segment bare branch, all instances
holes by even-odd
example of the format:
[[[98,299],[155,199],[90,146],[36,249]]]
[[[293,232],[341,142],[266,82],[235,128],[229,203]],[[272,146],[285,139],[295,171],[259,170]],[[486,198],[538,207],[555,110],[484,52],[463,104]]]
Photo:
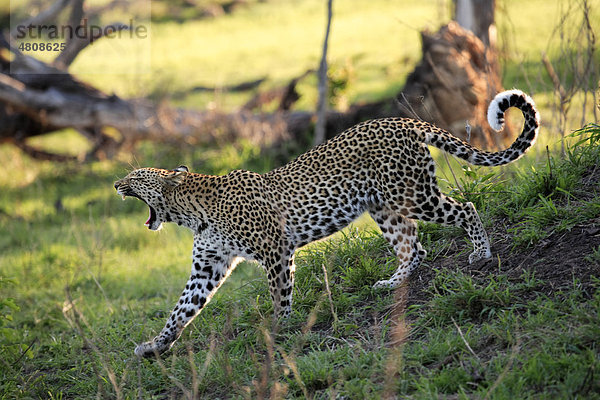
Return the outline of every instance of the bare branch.
[[[20,23],[17,25],[23,26],[27,26],[32,25],[36,26],[55,19],[58,15],[62,11],[67,7],[71,0],[58,0],[45,10],[32,17],[31,18]],[[14,30],[10,32],[10,36],[15,37],[17,32]]]
[[[84,8],[83,6],[84,0],[71,0],[72,4],[71,11],[67,24],[74,28],[78,26],[82,21],[84,17]]]
[[[243,109],[246,110],[260,110],[264,105],[278,100],[279,104],[276,110],[283,111],[289,111],[293,105],[300,97],[296,89],[298,83],[307,76],[314,73],[315,71],[309,68],[307,71],[289,81],[287,85],[283,87],[279,87],[263,92],[257,94],[244,104]]]
[[[35,159],[46,161],[61,162],[74,161],[78,159],[74,156],[52,153],[44,150],[38,149],[27,144],[23,141],[15,141],[14,144],[25,153],[31,157]]]
[[[542,61],[547,72],[552,81],[555,91],[560,95],[561,103],[567,97],[567,93],[565,89],[562,85],[559,78],[554,69],[546,53],[542,53]]]
[[[82,50],[84,50],[87,46],[92,44],[96,41],[105,36],[110,35],[123,30],[129,30],[130,28],[128,25],[118,22],[103,27],[99,32],[94,32],[93,37],[90,31],[89,37],[79,38],[74,38],[68,41],[66,47],[56,58],[53,62],[52,65],[60,69],[66,70],[72,63]]]
[[[115,9],[118,7],[122,7],[124,10],[128,5],[128,1],[122,0],[114,0],[109,3],[96,7],[90,7],[86,9],[86,14],[88,18],[92,18],[100,15],[107,11]]]
[[[318,94],[319,92],[317,107],[317,120],[315,128],[314,143],[316,145],[322,143],[325,139],[326,134],[325,130],[326,126],[325,118],[327,103],[327,88],[328,84],[327,79],[327,59],[328,43],[333,12],[332,7],[333,0],[328,0],[328,4],[327,23],[322,54],[318,74],[319,83],[318,84]]]

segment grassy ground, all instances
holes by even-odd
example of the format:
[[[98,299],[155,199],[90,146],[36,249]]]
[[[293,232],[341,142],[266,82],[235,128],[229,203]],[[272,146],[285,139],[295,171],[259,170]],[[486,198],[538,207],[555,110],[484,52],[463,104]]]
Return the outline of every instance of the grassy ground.
[[[469,246],[460,230],[432,225],[421,225],[421,239],[429,252],[428,260],[412,276],[410,286],[394,292],[371,290],[372,283],[391,274],[394,256],[377,231],[352,229],[299,251],[293,316],[278,332],[271,331],[271,306],[263,273],[252,265],[242,264],[167,356],[160,360],[137,360],[132,353],[135,344],[158,332],[188,276],[190,233],[170,225],[157,235],[143,227],[145,208],[137,201],[122,202],[110,189],[111,182],[131,167],[124,163],[94,163],[82,166],[61,166],[29,161],[12,148],[1,148],[0,162],[16,166],[2,177],[3,196],[0,205],[1,334],[1,392],[3,397],[82,398],[279,397],[304,398],[410,396],[414,398],[451,397],[527,398],[546,397],[596,397],[600,388],[597,381],[600,296],[599,178],[600,130],[596,127],[577,137],[592,137],[571,149],[564,161],[554,157],[530,170],[513,176],[509,182],[472,170],[454,184],[454,197],[476,202],[494,243],[494,259],[468,266],[465,259]],[[220,172],[223,165],[253,169],[270,168],[258,152],[249,147],[213,164],[203,163],[206,172]],[[160,166],[175,156],[201,161],[204,149],[172,149],[162,152],[150,145],[141,148],[138,156]]]

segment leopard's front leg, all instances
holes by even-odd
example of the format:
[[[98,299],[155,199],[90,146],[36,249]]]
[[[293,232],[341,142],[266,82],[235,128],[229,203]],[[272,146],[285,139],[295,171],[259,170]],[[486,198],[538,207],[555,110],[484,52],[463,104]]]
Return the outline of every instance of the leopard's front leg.
[[[140,357],[147,357],[167,351],[180,336],[184,329],[188,325],[210,300],[219,287],[223,283],[235,266],[234,257],[221,243],[205,239],[195,234],[191,275],[181,296],[161,332],[151,341],[138,345],[135,350],[135,354]]]

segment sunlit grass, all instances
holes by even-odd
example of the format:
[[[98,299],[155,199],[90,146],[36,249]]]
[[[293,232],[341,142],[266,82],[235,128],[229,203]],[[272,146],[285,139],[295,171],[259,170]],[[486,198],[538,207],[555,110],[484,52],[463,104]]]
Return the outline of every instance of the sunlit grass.
[[[268,382],[278,381],[286,385],[290,397],[303,398],[305,393],[323,396],[334,391],[349,396],[377,397],[386,390],[428,398],[470,390],[482,396],[502,373],[519,341],[520,369],[510,369],[497,389],[500,397],[539,393],[569,393],[582,386],[594,391],[598,384],[584,380],[588,369],[598,367],[589,343],[597,334],[598,296],[589,301],[574,287],[562,296],[573,304],[545,297],[529,298],[540,282],[531,274],[514,281],[495,275],[476,276],[444,270],[438,271],[429,292],[431,300],[408,310],[413,322],[410,338],[396,355],[388,343],[394,324],[390,314],[394,300],[393,293],[374,291],[370,285],[396,268],[392,251],[366,215],[357,221],[354,227],[299,250],[294,312],[287,327],[275,340],[274,360],[269,358],[271,343],[265,338],[272,309],[264,273],[254,265],[242,264],[187,331],[164,361],[164,370],[157,361],[136,362],[131,353],[135,344],[158,333],[190,274],[191,232],[168,223],[158,234],[143,227],[148,207],[133,198],[122,202],[111,187],[114,179],[128,172],[132,163],[165,164],[200,158],[204,148],[168,149],[163,145],[145,143],[138,154],[145,158],[80,164],[53,164],[31,160],[7,146],[0,147],[0,158],[7,166],[18,166],[11,179],[3,178],[0,202],[0,275],[17,283],[1,287],[3,298],[13,298],[21,311],[12,313],[10,324],[24,348],[7,353],[1,388],[5,393],[36,397],[93,397],[101,393],[116,394],[109,380],[109,370],[126,383],[122,390],[129,396],[157,396],[176,387],[175,380],[181,381],[184,388],[191,388],[191,363],[207,370],[197,387],[201,395],[216,397],[227,387],[230,394],[255,393],[261,389],[254,384],[266,364],[270,365]],[[565,164],[555,156],[554,180],[548,182],[544,163],[535,170],[517,174],[497,193],[485,194],[484,224],[489,222],[493,212],[524,223],[512,233],[517,246],[524,247],[553,231],[568,229],[574,222],[598,216],[597,202],[569,210],[559,200],[572,190],[578,171],[597,164],[597,146],[568,155]],[[242,143],[203,160],[207,172],[220,173],[226,166],[270,168],[260,151]],[[430,260],[446,251],[457,231],[426,225],[419,229]],[[557,195],[544,201],[538,197],[540,183]],[[388,390],[384,384],[392,362],[398,364]],[[328,271],[332,303],[327,298],[322,268]],[[30,356],[11,366],[31,343]],[[298,370],[298,380],[289,376],[291,362]],[[473,376],[482,376],[479,386],[469,385]],[[547,209],[563,210],[548,220]],[[62,210],[54,205],[57,198],[62,199]],[[579,343],[577,352],[566,344]],[[223,158],[215,163],[208,160],[219,155]],[[469,343],[478,356],[469,351],[464,342]],[[587,132],[597,140],[597,129]],[[464,368],[465,363],[473,366],[475,372]],[[232,380],[240,385],[231,389]]]
[[[280,85],[310,68],[314,69],[318,66],[325,23],[325,10],[322,1],[304,0],[293,2],[270,2],[237,11],[233,15],[211,20],[190,21],[184,24],[173,22],[153,23],[151,73],[127,79],[115,79],[109,74],[85,75],[87,69],[95,68],[97,58],[116,45],[110,41],[99,42],[79,57],[72,68],[73,72],[111,92],[123,94],[142,94],[149,89],[158,89],[165,84],[172,90],[184,90],[196,85],[217,87],[267,76],[271,85]],[[347,59],[355,59],[357,78],[356,96],[369,97],[382,90],[386,92],[385,82],[391,80],[388,71],[393,71],[399,81],[411,68],[420,47],[418,29],[425,25],[439,25],[442,21],[435,21],[436,3],[370,1],[355,0],[336,4],[335,24],[331,34],[330,59],[332,63],[343,63]],[[192,98],[196,104],[187,101],[187,105],[204,106],[215,97],[212,93]],[[127,63],[134,56],[124,49],[118,58],[109,58],[112,63]],[[308,108],[315,93],[310,93],[310,98],[300,106]],[[231,107],[225,97],[221,106]]]
[[[207,368],[199,386],[200,393],[217,397],[257,395],[255,385],[269,356],[262,329],[267,325],[272,308],[263,271],[248,263],[240,265],[207,308],[187,330],[166,363],[170,376],[164,374],[157,362],[137,362],[132,356],[133,345],[158,333],[190,274],[191,232],[168,223],[161,232],[150,232],[144,225],[148,208],[136,199],[120,200],[111,184],[138,165],[172,167],[183,163],[202,173],[223,174],[237,167],[264,173],[279,163],[250,143],[223,144],[220,148],[190,148],[142,142],[132,154],[122,154],[114,161],[60,164],[32,160],[10,145],[0,145],[0,278],[16,278],[17,284],[0,287],[0,299],[13,298],[22,311],[14,312],[10,327],[16,327],[26,346],[32,343],[33,357],[10,366],[21,354],[0,365],[2,390],[27,397],[116,397],[104,368],[109,367],[127,384],[126,397],[181,397],[172,379],[179,379],[190,388],[190,365],[184,347],[191,346],[197,371]],[[542,297],[530,304],[519,296],[536,281],[528,275],[517,283],[440,271],[432,289],[433,301],[411,311],[416,319],[415,332],[398,362],[393,391],[425,398],[460,395],[471,388],[481,398],[506,367],[519,337],[519,368],[512,368],[497,391],[499,399],[525,395],[535,397],[539,388],[551,387],[549,395],[566,396],[586,387],[585,374],[599,367],[590,343],[598,334],[598,294],[587,300],[575,287],[560,300]],[[329,397],[338,393],[349,398],[365,398],[382,393],[390,352],[385,339],[389,336],[392,294],[372,292],[370,284],[393,267],[388,249],[371,218],[365,214],[342,232],[299,250],[295,306],[291,328],[277,342],[298,366],[301,385],[282,358],[272,363],[272,375],[288,388],[289,397],[304,397],[304,392]],[[303,0],[295,2],[267,2],[215,21],[167,22],[153,25],[151,73],[130,79],[108,74],[84,75],[109,44],[101,42],[81,55],[72,69],[108,92],[129,95],[185,90],[194,85],[219,86],[269,75],[268,85],[279,85],[317,64],[325,21],[323,1]],[[356,77],[348,93],[355,100],[374,100],[399,88],[419,57],[418,30],[427,24],[434,29],[440,24],[437,2],[356,1],[336,2],[330,61],[334,64],[352,63]],[[506,190],[519,195],[495,194],[485,196],[484,223],[489,223],[493,210],[512,220],[524,219],[523,229],[513,231],[516,244],[526,246],[554,230],[565,230],[589,214],[597,218],[598,202],[572,209],[555,199],[539,201],[535,179],[545,179],[546,144],[555,158],[560,145],[551,91],[535,85],[534,99],[542,110],[543,128],[537,144],[528,155],[511,166],[494,170],[498,180],[517,182]],[[527,88],[516,64],[524,57],[535,65],[552,28],[557,6],[538,0],[526,3],[512,1],[503,3],[515,27],[515,55],[504,85]],[[72,130],[34,139],[31,143],[51,150],[76,154],[89,149],[87,141]],[[198,94],[176,104],[201,108],[211,102],[228,109],[242,103],[248,95]],[[442,187],[446,191],[463,178],[462,163],[450,157],[450,168],[438,150],[433,150]],[[422,241],[433,258],[448,246],[445,228],[421,226]],[[466,350],[465,339],[475,348],[495,342],[497,351],[486,365]],[[69,320],[74,305],[85,319],[84,333],[101,351],[92,350]],[[333,308],[340,316],[336,326],[324,293],[323,266],[331,272]],[[314,107],[314,81],[306,80],[300,107]],[[578,127],[581,99],[575,99],[568,129]],[[302,333],[313,310],[319,329]],[[492,313],[480,323],[476,321],[480,304]],[[487,379],[475,390],[470,383],[475,373]],[[113,63],[136,61],[126,51]],[[460,306],[467,295],[471,300],[468,316]],[[572,190],[571,181],[555,185],[562,190]],[[464,337],[457,333],[452,317],[463,327]],[[465,365],[474,366],[476,372],[467,374]],[[596,247],[590,259],[598,259]]]
[[[240,9],[233,14],[214,19],[191,21],[181,24],[177,22],[152,23],[152,52],[149,73],[120,76],[109,73],[85,75],[87,70],[95,70],[99,59],[124,69],[123,65],[139,63],[134,52],[113,41],[100,41],[79,56],[72,68],[73,72],[108,91],[127,96],[135,96],[161,93],[167,96],[175,91],[184,91],[196,85],[219,87],[268,76],[267,86],[283,85],[306,70],[318,66],[325,24],[325,4],[316,0],[263,3]],[[348,90],[351,101],[373,100],[397,92],[420,57],[420,30],[427,28],[434,30],[449,19],[449,4],[430,2],[399,2],[353,0],[335,3],[334,18],[330,40],[329,63],[341,65],[350,62],[356,76]],[[554,28],[559,21],[561,8],[557,4],[538,0],[525,3],[506,1],[499,3],[497,17],[500,47],[510,51],[502,56],[506,87],[518,86],[528,91],[539,90],[542,80],[547,90],[551,87],[540,60],[542,52],[547,52],[551,58],[557,55],[560,39]],[[201,93],[176,101],[179,105],[200,108],[213,104],[227,110],[248,100],[248,94]],[[316,96],[313,79],[309,84],[300,84],[300,92],[304,95],[296,107],[304,109],[313,109]],[[115,50],[119,57],[104,57]],[[109,65],[102,70],[112,70]]]

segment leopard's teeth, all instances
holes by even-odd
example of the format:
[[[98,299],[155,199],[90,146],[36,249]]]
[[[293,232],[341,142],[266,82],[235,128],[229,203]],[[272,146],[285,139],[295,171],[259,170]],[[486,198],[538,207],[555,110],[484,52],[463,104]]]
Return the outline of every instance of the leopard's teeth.
[[[125,195],[122,195],[122,199],[123,201],[127,198],[126,197]]]

